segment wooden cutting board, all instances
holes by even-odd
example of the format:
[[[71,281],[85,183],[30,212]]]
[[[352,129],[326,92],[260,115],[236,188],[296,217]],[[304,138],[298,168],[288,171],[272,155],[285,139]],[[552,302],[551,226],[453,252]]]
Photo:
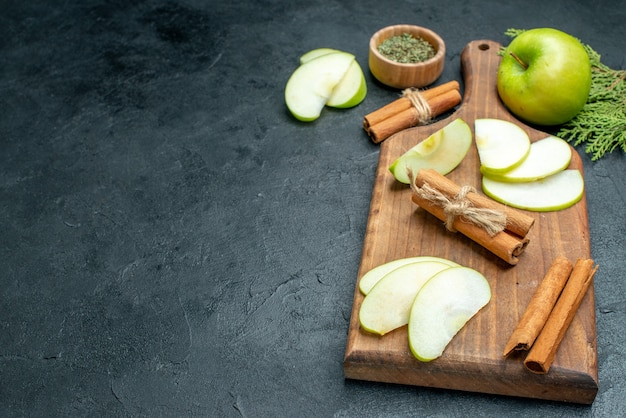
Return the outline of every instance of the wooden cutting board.
[[[533,374],[522,366],[523,355],[516,354],[504,359],[503,349],[534,292],[555,257],[564,255],[574,262],[579,258],[591,258],[586,197],[570,208],[554,212],[527,212],[537,220],[529,234],[530,242],[516,266],[511,266],[462,235],[448,232],[440,221],[412,203],[410,188],[394,180],[387,167],[406,150],[458,117],[464,119],[473,130],[475,119],[489,117],[513,121],[525,129],[533,142],[548,135],[519,122],[505,108],[497,95],[496,82],[500,44],[490,40],[471,41],[462,52],[461,61],[465,87],[463,104],[448,119],[400,132],[382,142],[359,271],[357,280],[372,268],[398,258],[423,255],[444,257],[479,271],[488,279],[492,290],[492,298],[489,304],[468,322],[449,344],[441,357],[431,362],[421,363],[409,351],[406,326],[381,337],[362,331],[359,326],[358,314],[363,297],[356,284],[344,362],[345,378],[581,403],[592,404],[598,389],[596,327],[593,285],[588,291],[560,346],[549,372],[544,375]],[[465,159],[448,177],[460,185],[470,184],[480,191],[481,180],[477,150],[474,145]],[[574,149],[570,168],[584,170],[580,157]]]

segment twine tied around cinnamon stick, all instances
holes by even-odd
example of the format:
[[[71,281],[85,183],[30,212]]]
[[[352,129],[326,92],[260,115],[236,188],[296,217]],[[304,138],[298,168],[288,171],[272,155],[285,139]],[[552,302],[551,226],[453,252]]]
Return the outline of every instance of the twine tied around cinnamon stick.
[[[446,83],[432,88],[419,90],[415,88],[405,89],[400,97],[388,104],[366,115],[363,121],[363,127],[374,143],[379,143],[396,133],[411,127],[428,123],[445,112],[449,111],[461,102],[461,97],[459,84],[455,79]]]
[[[419,197],[442,207],[446,218],[444,224],[449,231],[456,232],[454,222],[457,217],[461,217],[467,221],[482,228],[492,237],[506,228],[507,218],[503,212],[493,209],[475,207],[467,197],[468,192],[476,192],[474,187],[467,185],[461,187],[457,195],[451,199],[427,183],[423,183],[422,187],[417,187],[412,180],[411,185],[413,190]]]
[[[402,97],[408,98],[416,111],[417,124],[425,124],[431,121],[433,117],[430,105],[427,100],[418,89],[414,88],[408,88],[402,91]]]
[[[527,235],[534,222],[534,218],[514,209],[479,194],[470,186],[464,189],[438,172],[432,169],[420,169],[414,178],[410,170],[412,195],[411,200],[420,207],[446,224],[447,229],[451,227],[511,265],[517,264],[521,255],[530,241]],[[431,195],[426,185],[435,190],[437,194]],[[479,220],[477,225],[473,220],[487,218],[486,223]],[[448,209],[449,215],[444,212],[444,205]],[[476,213],[481,214],[477,218]]]

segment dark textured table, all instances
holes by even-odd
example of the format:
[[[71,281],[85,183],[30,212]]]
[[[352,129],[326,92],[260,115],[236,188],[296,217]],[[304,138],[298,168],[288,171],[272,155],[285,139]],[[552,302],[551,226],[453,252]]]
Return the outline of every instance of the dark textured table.
[[[362,116],[394,99],[398,92],[379,85],[367,70],[368,38],[381,27],[404,22],[426,26],[441,34],[447,45],[446,69],[438,82],[460,79],[459,55],[469,40],[490,39],[507,44],[506,28],[557,27],[592,45],[611,68],[625,68],[626,10],[624,1],[429,2],[323,1],[309,3],[278,1],[26,1],[3,1],[0,17],[0,232],[0,416],[243,416],[247,417],[300,416],[372,417],[391,416],[625,416],[626,332],[626,159],[619,150],[594,163],[579,145],[584,161],[593,259],[601,266],[595,280],[600,390],[592,406],[346,380],[342,368],[350,312],[379,149],[361,130]],[[326,110],[318,121],[308,124],[295,121],[284,106],[283,89],[301,54],[316,47],[331,47],[353,52],[366,73],[369,93],[362,105],[348,110]]]

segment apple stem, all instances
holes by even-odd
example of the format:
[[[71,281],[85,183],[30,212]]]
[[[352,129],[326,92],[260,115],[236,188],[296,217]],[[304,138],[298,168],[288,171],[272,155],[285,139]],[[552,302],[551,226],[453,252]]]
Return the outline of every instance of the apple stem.
[[[528,67],[528,65],[518,57],[513,51],[509,52],[512,57],[526,70]]]

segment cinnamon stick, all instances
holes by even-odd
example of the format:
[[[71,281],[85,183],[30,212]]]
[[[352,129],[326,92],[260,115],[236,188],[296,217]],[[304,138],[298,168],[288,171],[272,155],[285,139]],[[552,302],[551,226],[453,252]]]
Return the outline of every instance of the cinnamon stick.
[[[379,143],[396,133],[403,130],[421,124],[423,116],[417,108],[411,104],[411,106],[400,112],[368,128],[368,134],[374,143]],[[429,118],[433,118],[450,109],[457,105],[461,100],[461,96],[458,90],[450,90],[432,98],[427,102],[430,108],[430,113]]]
[[[396,133],[413,126],[416,126],[419,122],[419,115],[413,105],[396,114],[372,126],[370,126],[367,132],[371,139],[375,143],[379,143]]]
[[[559,346],[581,303],[589,287],[598,268],[591,259],[578,259],[560,297],[557,301],[544,326],[524,361],[525,367],[532,372],[539,374],[547,373],[552,363]]]
[[[453,89],[455,90],[450,90],[433,97],[432,99],[426,99],[430,106],[431,118],[434,118],[453,108],[461,102],[462,98],[459,90]]]
[[[411,101],[405,97],[400,97],[400,98],[372,112],[364,117],[364,129],[367,131],[370,127],[379,123],[386,119],[412,107]],[[459,83],[454,80],[429,89],[425,89],[421,91],[423,98],[428,101],[441,94],[454,90],[459,91]]]
[[[525,350],[529,350],[533,344],[547,320],[573,269],[572,263],[565,256],[558,256],[553,262],[535,292],[505,347],[503,356],[507,357],[514,351]]]
[[[534,218],[513,208],[509,207],[477,193],[468,193],[467,198],[474,206],[502,211],[506,216],[506,230],[521,237],[525,237],[528,233],[535,222]],[[456,196],[459,192],[461,187],[451,180],[432,169],[423,169],[418,172],[414,182],[417,187],[422,187],[425,182],[438,190],[449,198]]]
[[[400,97],[394,101],[384,106],[369,114],[364,117],[363,128],[367,131],[369,131],[370,127],[378,124],[385,120],[398,114],[406,110],[411,108],[412,104],[408,98],[404,97]]]
[[[519,262],[518,256],[522,254],[529,242],[528,238],[519,238],[510,234],[505,231],[502,231],[493,236],[479,226],[466,222],[461,218],[457,217],[453,222],[454,229],[488,250],[492,253],[513,266]],[[428,200],[420,198],[417,194],[413,194],[412,201],[425,210],[443,222],[448,220],[443,208]]]
[[[438,116],[460,103],[461,99],[458,82],[450,81],[434,88],[410,93],[419,95],[416,101],[420,103],[419,109],[412,100],[407,97],[403,97],[365,116],[363,126],[373,142],[378,143],[399,131],[414,126]]]

